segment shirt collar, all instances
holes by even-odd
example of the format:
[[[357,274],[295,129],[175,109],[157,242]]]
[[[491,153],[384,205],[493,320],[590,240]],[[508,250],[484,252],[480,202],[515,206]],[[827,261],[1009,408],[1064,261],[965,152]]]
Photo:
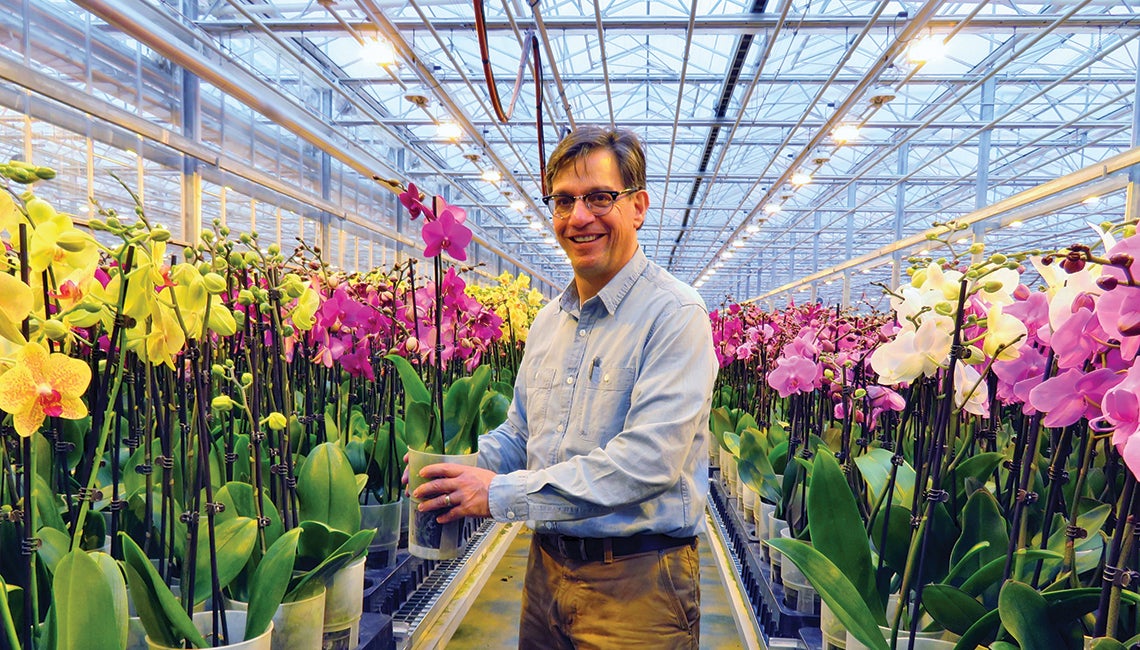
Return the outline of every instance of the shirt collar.
[[[595,297],[602,303],[608,313],[613,314],[630,290],[636,281],[643,273],[648,266],[648,259],[639,245],[633,256],[611,280],[603,287]],[[573,279],[561,295],[559,302],[561,310],[576,316],[578,315],[580,302],[576,286]]]

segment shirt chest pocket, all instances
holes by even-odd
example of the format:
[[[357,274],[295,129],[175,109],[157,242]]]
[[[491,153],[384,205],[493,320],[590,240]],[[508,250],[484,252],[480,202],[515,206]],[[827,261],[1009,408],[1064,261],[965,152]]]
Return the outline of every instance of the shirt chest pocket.
[[[578,428],[580,437],[590,442],[603,443],[607,442],[623,430],[631,404],[631,400],[636,374],[634,368],[599,367],[591,373],[586,384],[582,414],[582,426]]]
[[[540,429],[545,418],[556,375],[556,368],[540,368],[535,371],[531,384],[532,388],[527,391],[528,402],[527,407],[527,417],[528,425],[532,432]]]

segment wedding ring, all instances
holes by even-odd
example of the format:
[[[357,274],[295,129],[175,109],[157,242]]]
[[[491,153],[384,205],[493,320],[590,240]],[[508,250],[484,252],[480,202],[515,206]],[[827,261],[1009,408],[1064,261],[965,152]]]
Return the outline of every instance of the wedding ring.
[[[450,494],[449,493],[444,495],[444,502],[446,507],[451,507],[452,503],[451,502]]]

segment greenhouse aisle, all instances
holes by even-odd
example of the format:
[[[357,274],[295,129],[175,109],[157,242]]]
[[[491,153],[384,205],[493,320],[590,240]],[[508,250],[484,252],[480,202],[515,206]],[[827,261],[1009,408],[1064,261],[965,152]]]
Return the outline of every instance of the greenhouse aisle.
[[[520,596],[531,539],[530,530],[522,530],[514,539],[446,647],[450,650],[504,649],[517,647],[517,628],[520,612]],[[702,533],[700,542],[702,610],[700,647],[704,650],[733,650],[743,648],[732,614],[727,593],[710,548],[707,533]]]

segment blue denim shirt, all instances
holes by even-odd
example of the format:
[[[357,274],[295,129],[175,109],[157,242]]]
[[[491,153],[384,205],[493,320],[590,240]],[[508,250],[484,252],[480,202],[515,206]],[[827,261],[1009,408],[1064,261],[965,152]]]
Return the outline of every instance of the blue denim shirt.
[[[702,529],[708,489],[709,411],[717,366],[706,307],[696,292],[647,259],[641,249],[599,293],[581,306],[573,284],[540,311],[531,327],[506,423],[479,439],[479,465],[500,473],[490,483],[489,502],[492,518],[502,521],[528,521],[535,530],[584,537],[627,536],[641,532],[690,537]]]

